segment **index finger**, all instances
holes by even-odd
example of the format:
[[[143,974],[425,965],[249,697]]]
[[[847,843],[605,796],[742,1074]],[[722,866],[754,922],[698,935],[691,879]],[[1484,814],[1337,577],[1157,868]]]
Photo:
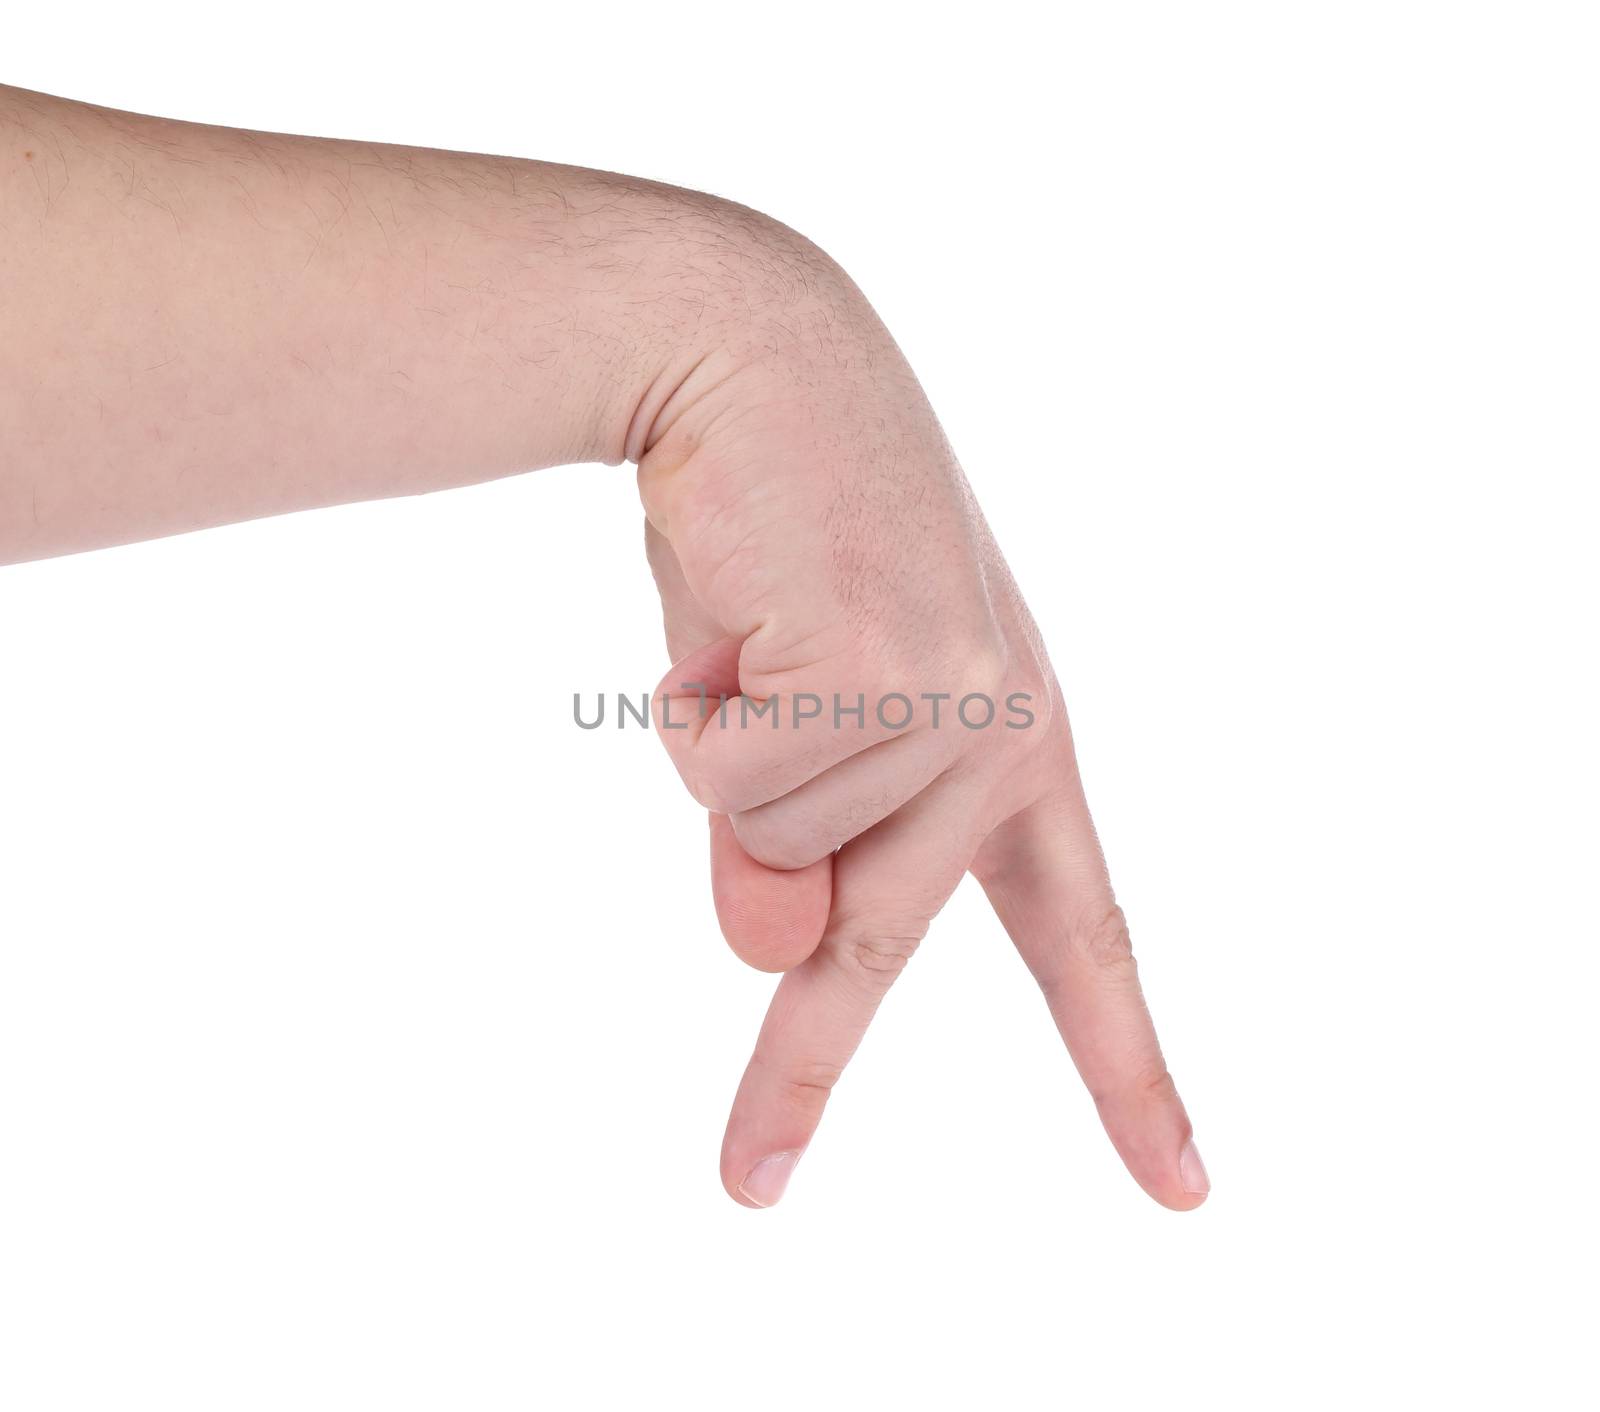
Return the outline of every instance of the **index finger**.
[[[819,1123],[833,1087],[849,1061],[886,993],[962,876],[976,841],[968,838],[974,803],[960,784],[945,777],[894,814],[845,845],[835,857],[832,908],[820,947],[779,982],[730,1114],[721,1160],[724,1188],[741,1204],[760,1208],[775,1204]]]

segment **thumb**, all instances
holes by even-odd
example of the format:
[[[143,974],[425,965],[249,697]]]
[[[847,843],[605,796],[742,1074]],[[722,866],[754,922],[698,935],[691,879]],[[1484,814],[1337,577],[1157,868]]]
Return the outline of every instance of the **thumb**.
[[[821,940],[832,902],[833,855],[791,872],[772,869],[750,857],[739,842],[727,815],[710,814],[712,892],[720,925],[729,946],[744,962],[761,971],[786,971],[810,956]]]
[[[713,898],[723,935],[734,952],[751,967],[769,972],[786,970],[808,957],[819,945],[831,904],[833,863],[831,855],[800,869],[780,872],[753,859],[738,842],[727,814],[710,813],[710,857]],[[685,752],[704,726],[703,704],[738,695],[739,639],[723,636],[696,649],[674,667],[656,693],[656,721],[669,752],[682,769]]]

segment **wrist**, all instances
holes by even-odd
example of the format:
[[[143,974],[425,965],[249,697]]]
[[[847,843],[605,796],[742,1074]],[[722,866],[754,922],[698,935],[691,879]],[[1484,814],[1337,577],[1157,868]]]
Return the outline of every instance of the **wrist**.
[[[566,195],[571,205],[565,278],[572,287],[578,384],[586,390],[582,459],[614,464],[639,461],[688,410],[703,405],[712,390],[723,389],[719,407],[752,381],[789,380],[795,368],[838,342],[844,329],[859,327],[871,311],[842,270],[821,250],[791,229],[754,210],[705,194],[603,173],[584,172]]]

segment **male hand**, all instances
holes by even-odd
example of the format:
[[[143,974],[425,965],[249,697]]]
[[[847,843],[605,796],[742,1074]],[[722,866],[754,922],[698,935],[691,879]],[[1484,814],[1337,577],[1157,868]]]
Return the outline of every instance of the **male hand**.
[[[1066,715],[1041,643],[912,372],[859,291],[827,256],[783,226],[726,201],[609,173],[504,158],[194,126],[0,87],[0,208],[12,214],[0,278],[8,334],[0,349],[0,564],[299,509],[421,491],[572,461],[636,461],[675,667],[657,704],[663,737],[693,795],[713,813],[713,875],[722,925],[741,956],[784,974],[733,1109],[722,1161],[727,1190],[750,1206],[775,1202],[879,1001],[966,869],[976,874],[1038,980],[1118,1151],[1147,1192],[1178,1210],[1199,1204],[1207,1183],[1143,1004],[1130,951],[1080,787]],[[700,691],[737,697],[728,720],[698,713]],[[746,706],[767,706],[775,717],[746,725]]]
[[[1037,981],[1118,1153],[1141,1186],[1162,1205],[1185,1211],[1202,1203],[1209,1185],[1142,997],[1133,955],[1082,791],[1066,711],[1041,641],[933,413],[899,350],[857,289],[827,258],[779,227],[763,266],[782,270],[746,348],[713,353],[655,385],[630,429],[626,455],[638,461],[649,557],[660,592],[673,667],[656,693],[656,725],[691,794],[711,812],[712,880],[719,918],[733,950],[760,969],[785,970],[732,1108],[721,1163],[726,1190],[746,1206],[775,1203],[878,1005],[966,870],[976,875]]]

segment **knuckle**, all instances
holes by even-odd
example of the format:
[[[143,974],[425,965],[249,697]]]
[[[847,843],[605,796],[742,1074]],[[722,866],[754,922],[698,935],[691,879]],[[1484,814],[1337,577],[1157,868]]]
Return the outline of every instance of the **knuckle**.
[[[954,714],[958,703],[973,697],[1000,703],[1006,678],[1007,653],[1003,640],[989,631],[960,630],[953,633],[931,649],[924,645],[919,647],[908,667],[907,676],[917,687],[939,692],[948,697],[946,714]]]
[[[1030,667],[1007,685],[1008,701],[1015,701],[1026,708],[1033,718],[1031,734],[1040,740],[1047,736],[1061,708],[1058,689],[1047,674]]]
[[[1161,1106],[1169,1103],[1177,1098],[1176,1085],[1163,1059],[1158,1056],[1154,1061],[1127,1074],[1108,1075],[1091,1090],[1091,1097],[1098,1108],[1124,1108],[1131,1103]]]
[[[798,1116],[814,1118],[823,1106],[842,1075],[843,1067],[841,1063],[820,1059],[792,1057],[779,1061],[763,1056],[756,1061],[767,1073],[767,1078],[780,1101]]]
[[[1002,641],[985,637],[967,646],[962,655],[958,679],[963,694],[972,693],[993,698],[999,695],[1007,679],[1007,653]]]
[[[782,1077],[784,1088],[795,1098],[802,1101],[815,1102],[819,1096],[824,1099],[833,1089],[842,1075],[842,1066],[836,1063],[820,1060],[799,1060],[791,1063]]]
[[[900,928],[864,931],[840,940],[834,952],[837,962],[852,982],[870,989],[887,989],[905,967],[921,942],[923,931]]]
[[[1029,662],[1020,665],[1008,674],[1000,690],[1002,708],[1009,728],[999,733],[1014,750],[1032,752],[1043,746],[1050,738],[1060,707],[1057,691],[1048,675]]]
[[[1175,1082],[1164,1061],[1159,1061],[1135,1075],[1134,1087],[1137,1092],[1150,1099],[1160,1102],[1165,1102],[1176,1097],[1177,1092]]]
[[[1109,970],[1117,970],[1134,966],[1134,959],[1131,940],[1125,916],[1120,906],[1114,903],[1107,907],[1086,913],[1074,921],[1068,931],[1068,943],[1073,953],[1096,967]]]

